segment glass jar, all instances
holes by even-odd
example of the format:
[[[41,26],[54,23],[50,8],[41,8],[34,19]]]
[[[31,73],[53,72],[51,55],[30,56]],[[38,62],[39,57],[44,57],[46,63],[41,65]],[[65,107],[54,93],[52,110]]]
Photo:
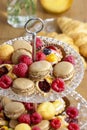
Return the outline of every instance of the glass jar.
[[[27,21],[28,20],[30,20],[28,19],[36,16],[36,0],[8,0],[7,11],[8,16],[7,17],[7,22],[14,27],[24,27],[24,26]]]

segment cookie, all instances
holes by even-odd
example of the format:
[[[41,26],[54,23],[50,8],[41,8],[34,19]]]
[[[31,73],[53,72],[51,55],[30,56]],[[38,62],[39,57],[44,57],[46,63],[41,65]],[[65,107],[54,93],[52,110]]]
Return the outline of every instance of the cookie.
[[[54,66],[53,71],[53,73],[55,77],[61,78],[65,80],[64,81],[68,80],[72,78],[74,73],[74,67],[71,63],[63,61],[58,63]]]
[[[34,82],[26,78],[18,78],[13,81],[12,90],[17,94],[21,95],[25,95],[25,96],[33,94],[35,91]]]

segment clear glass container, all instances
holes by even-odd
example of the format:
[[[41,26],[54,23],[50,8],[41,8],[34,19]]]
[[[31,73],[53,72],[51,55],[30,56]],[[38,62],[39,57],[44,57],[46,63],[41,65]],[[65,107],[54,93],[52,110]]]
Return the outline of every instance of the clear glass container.
[[[29,18],[35,17],[36,15],[36,0],[8,0],[7,11],[8,16],[7,17],[7,22],[14,27],[24,27],[25,23],[29,20]]]

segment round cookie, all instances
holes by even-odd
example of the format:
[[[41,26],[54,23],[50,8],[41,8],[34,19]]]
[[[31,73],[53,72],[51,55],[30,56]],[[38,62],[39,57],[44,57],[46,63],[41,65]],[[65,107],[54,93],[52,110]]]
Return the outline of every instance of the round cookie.
[[[11,119],[16,119],[22,114],[25,112],[25,108],[23,104],[19,102],[10,102],[6,104],[4,108],[4,112],[7,117]]]
[[[15,128],[14,130],[31,130],[31,128],[28,124],[24,123],[20,123],[22,124],[18,124]]]
[[[11,99],[5,96],[4,96],[1,101],[1,104],[3,107],[10,102],[11,102]]]
[[[74,71],[74,67],[71,63],[64,61],[61,62],[56,64],[53,69],[53,73],[55,77],[61,78],[65,80],[65,81],[71,79],[73,77]]]
[[[11,119],[9,123],[9,126],[12,128],[16,128],[14,127],[20,123],[16,120]]]
[[[36,125],[35,124],[32,128],[36,126],[37,126],[42,130],[49,130],[50,124],[51,123],[47,120],[42,120],[41,122]]]
[[[46,76],[52,71],[52,67],[51,63],[47,62],[49,61],[42,60],[44,61],[38,61],[31,64],[29,68],[29,78],[36,81],[42,79],[46,77],[44,76]]]
[[[32,57],[32,55],[28,50],[24,49],[19,49],[15,51],[14,52],[12,56],[12,63],[17,64],[20,56],[23,55],[29,55],[27,56]]]
[[[30,80],[26,78],[18,78],[13,81],[12,89],[16,94],[23,95],[30,95],[34,93],[35,91],[35,89],[33,81]]]
[[[0,59],[3,60],[10,60],[12,53],[14,52],[14,48],[10,45],[6,44],[2,44],[1,46],[0,44]]]
[[[23,49],[25,49],[31,52],[32,54],[32,46],[29,44],[31,43],[24,40],[16,40],[15,42],[14,40],[13,46],[14,50]]]

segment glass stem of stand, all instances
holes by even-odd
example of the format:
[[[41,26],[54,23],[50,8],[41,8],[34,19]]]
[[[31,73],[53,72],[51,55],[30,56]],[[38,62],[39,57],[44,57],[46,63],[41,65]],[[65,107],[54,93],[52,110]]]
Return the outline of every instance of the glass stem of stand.
[[[32,52],[32,58],[34,63],[36,60],[36,33],[33,33],[32,35],[33,39],[33,43],[32,41],[33,45]]]

